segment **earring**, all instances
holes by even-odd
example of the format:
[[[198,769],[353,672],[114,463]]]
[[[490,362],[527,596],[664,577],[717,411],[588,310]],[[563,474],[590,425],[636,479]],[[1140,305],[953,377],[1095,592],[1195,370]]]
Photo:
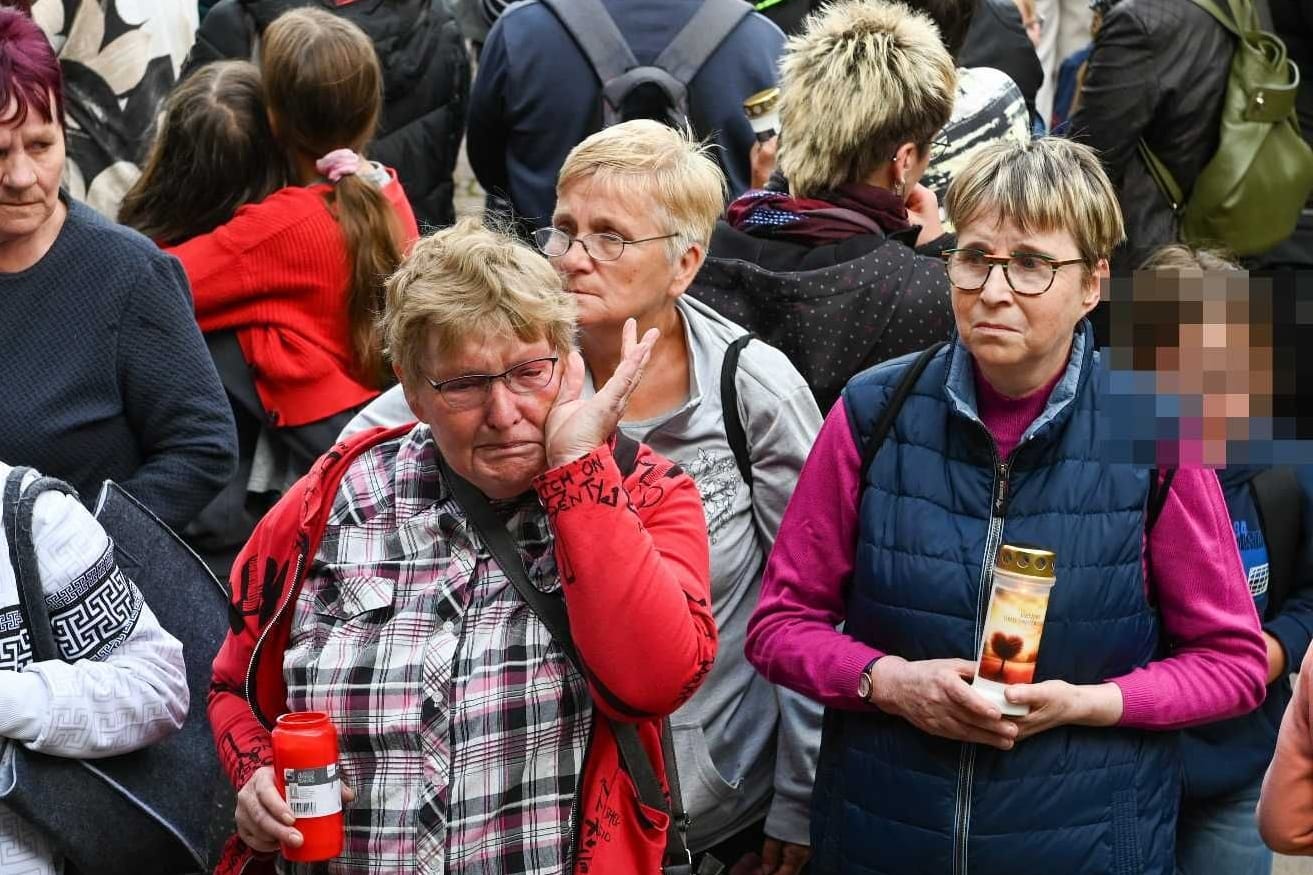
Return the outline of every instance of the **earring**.
[[[894,194],[900,197],[904,195],[904,181],[900,179],[895,181],[892,189]]]

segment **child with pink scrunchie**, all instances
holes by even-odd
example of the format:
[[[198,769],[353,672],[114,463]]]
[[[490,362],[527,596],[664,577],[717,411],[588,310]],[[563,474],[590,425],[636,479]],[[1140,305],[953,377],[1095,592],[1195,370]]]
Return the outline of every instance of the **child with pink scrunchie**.
[[[375,49],[363,30],[343,18],[312,7],[288,11],[267,28],[262,41],[261,67],[271,131],[284,152],[293,183],[257,203],[241,207],[228,223],[168,250],[180,258],[192,284],[196,316],[204,333],[235,331],[269,424],[297,426],[336,420],[366,404],[391,380],[374,323],[383,307],[383,280],[395,270],[405,250],[419,236],[414,216],[394,172],[367,160],[362,153],[374,136],[382,105],[382,77]]]

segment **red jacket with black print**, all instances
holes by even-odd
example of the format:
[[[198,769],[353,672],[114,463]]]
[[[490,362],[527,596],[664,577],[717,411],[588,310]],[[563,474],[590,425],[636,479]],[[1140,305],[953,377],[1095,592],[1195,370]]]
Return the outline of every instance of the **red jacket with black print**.
[[[584,768],[576,817],[575,875],[616,873],[659,874],[666,843],[667,814],[642,807],[622,760],[608,719],[633,724],[668,795],[660,738],[661,718],[673,712],[693,694],[711,667],[718,642],[710,604],[709,548],[701,500],[694,482],[678,466],[642,445],[623,453],[625,472],[617,465],[615,437],[586,456],[545,473],[533,484],[549,516],[572,631],[595,703],[593,737]],[[408,433],[409,426],[364,432],[333,448],[268,512],[239,556],[231,577],[230,631],[215,660],[207,710],[222,764],[235,787],[241,789],[260,767],[272,764],[271,728],[277,716],[287,711],[283,664],[295,601],[324,531],[339,483],[353,459],[373,446]],[[215,874],[273,871],[272,858],[257,856],[235,835],[226,844]]]

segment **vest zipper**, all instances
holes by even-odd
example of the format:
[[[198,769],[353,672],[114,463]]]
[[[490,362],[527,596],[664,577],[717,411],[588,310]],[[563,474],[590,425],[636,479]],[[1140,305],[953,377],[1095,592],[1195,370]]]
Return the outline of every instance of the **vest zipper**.
[[[272,731],[273,725],[264,719],[257,708],[253,691],[253,680],[260,651],[269,633],[277,624],[282,614],[292,600],[291,593],[299,591],[299,584],[308,550],[307,543],[303,540],[301,547],[298,552],[290,587],[287,592],[287,596],[280,604],[269,622],[262,631],[253,649],[245,681],[245,694],[249,708],[256,719],[266,730]]]
[[[579,852],[578,845],[581,833],[579,821],[581,816],[580,809],[580,798],[584,789],[583,785],[589,756],[594,738],[594,733],[596,717],[595,712],[589,724],[588,735],[580,768],[577,786],[571,804],[566,865],[563,869],[563,873],[569,873],[574,871]]]
[[[1005,460],[999,461],[996,445],[993,450],[994,476],[991,498],[991,514],[978,586],[977,608],[973,637],[973,652],[978,651],[993,569],[1001,541],[1009,494],[1010,477],[1014,458],[1019,447],[1014,449]],[[968,840],[971,811],[971,796],[977,745],[963,742],[959,764],[955,820],[953,875],[968,875]]]

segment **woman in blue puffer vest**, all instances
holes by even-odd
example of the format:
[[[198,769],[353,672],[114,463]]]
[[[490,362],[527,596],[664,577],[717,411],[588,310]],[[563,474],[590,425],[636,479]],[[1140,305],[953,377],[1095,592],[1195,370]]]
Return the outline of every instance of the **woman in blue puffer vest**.
[[[930,359],[868,466],[861,451],[914,357],[885,362],[851,379],[826,421],[783,520],[749,632],[747,656],[767,678],[821,700],[828,709],[813,801],[813,872],[855,875],[1172,874],[1182,763],[1174,730],[1250,711],[1262,700],[1267,669],[1264,646],[1217,476],[1206,468],[1181,469],[1172,477],[1110,459],[1108,436],[1118,417],[1086,314],[1097,304],[1111,253],[1124,234],[1115,194],[1093,151],[1070,141],[1045,139],[987,149],[951,186],[946,207],[959,232],[958,247],[945,253],[958,336]],[[1057,572],[1033,683],[1007,686],[1006,699],[1030,708],[1026,717],[1007,717],[970,687],[993,566],[1002,543],[1037,545],[1057,553]],[[1156,522],[1149,521],[1150,492],[1159,493]]]

